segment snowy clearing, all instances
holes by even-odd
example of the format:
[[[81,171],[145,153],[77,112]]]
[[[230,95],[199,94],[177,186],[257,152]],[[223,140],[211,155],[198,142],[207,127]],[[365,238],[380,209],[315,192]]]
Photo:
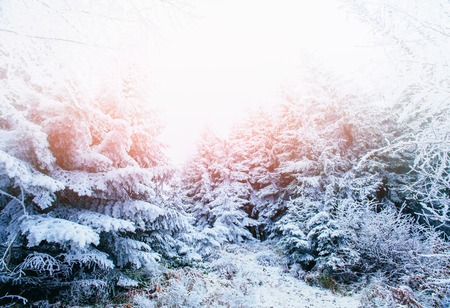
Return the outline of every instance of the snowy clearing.
[[[224,260],[235,261],[238,268],[238,273],[240,272],[247,276],[248,284],[247,295],[250,303],[250,307],[353,307],[358,307],[359,303],[359,296],[342,296],[317,287],[310,286],[303,281],[296,278],[282,266],[281,256],[278,256],[271,246],[263,243],[255,242],[251,244],[236,246],[230,246],[222,251],[222,257],[217,261]],[[279,261],[275,259],[278,257],[280,262],[275,262],[272,265],[270,260]]]
[[[303,281],[294,277],[292,271],[287,270],[282,257],[275,250],[270,244],[255,241],[244,244],[236,244],[225,246],[219,253],[220,257],[210,263],[206,262],[199,266],[205,270],[199,271],[189,269],[187,275],[174,274],[170,275],[175,278],[162,288],[162,292],[158,295],[157,306],[192,307],[198,305],[215,307],[219,306],[228,307],[331,307],[343,307],[347,308],[358,307],[360,300],[359,295],[345,296],[317,287],[310,286]],[[145,304],[137,298],[136,304]]]

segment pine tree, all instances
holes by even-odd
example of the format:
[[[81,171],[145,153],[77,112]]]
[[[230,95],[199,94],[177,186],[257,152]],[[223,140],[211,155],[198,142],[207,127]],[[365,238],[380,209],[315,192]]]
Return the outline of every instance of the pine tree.
[[[228,145],[226,142],[216,137],[212,131],[206,130],[203,134],[196,154],[192,160],[187,163],[182,177],[187,197],[187,203],[191,204],[190,211],[196,219],[198,227],[204,232],[215,239],[216,245],[226,242],[233,242],[251,238],[251,234],[248,230],[254,223],[245,211],[245,207],[248,202],[249,195],[248,186],[245,181],[241,182],[236,180],[237,173],[232,171],[231,163]]]
[[[82,92],[77,85],[76,78],[61,64],[42,79],[38,66],[51,56],[37,53],[34,60],[21,53],[4,53],[1,70],[5,73],[1,81],[0,130],[0,229],[1,247],[0,278],[3,284],[0,296],[4,300],[18,300],[63,299],[66,294],[72,294],[64,299],[70,304],[79,304],[100,301],[111,295],[118,282],[126,278],[125,271],[140,269],[145,273],[151,274],[159,271],[161,258],[191,260],[198,257],[191,248],[192,238],[189,217],[176,199],[168,199],[167,187],[173,173],[162,152],[162,146],[157,140],[160,124],[139,93],[134,91],[127,76],[113,75],[121,89],[115,90],[93,85],[90,93]],[[56,83],[55,76],[61,77]],[[22,62],[21,56],[28,61]]]
[[[280,216],[284,209],[283,202],[280,198],[279,190],[279,177],[276,171],[278,164],[278,160],[276,156],[275,149],[277,143],[276,118],[270,114],[269,110],[260,109],[250,113],[246,119],[236,125],[229,138],[230,150],[230,159],[229,168],[231,169],[230,178],[241,185],[247,193],[247,202],[246,211],[250,218],[258,220],[258,225],[251,229],[253,234],[257,238],[265,239],[273,224],[273,220]]]

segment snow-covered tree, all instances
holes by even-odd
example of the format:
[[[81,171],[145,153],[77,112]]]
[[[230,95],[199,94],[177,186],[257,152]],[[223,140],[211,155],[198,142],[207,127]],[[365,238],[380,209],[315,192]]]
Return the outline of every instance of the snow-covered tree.
[[[1,233],[2,241],[2,281],[12,289],[2,289],[8,292],[17,288],[26,298],[35,288],[68,292],[85,284],[92,284],[92,293],[80,295],[79,301],[94,299],[95,291],[109,293],[118,274],[106,274],[117,268],[142,268],[148,271],[158,270],[160,258],[186,255],[190,250],[180,235],[189,228],[189,223],[181,208],[177,208],[172,201],[165,198],[164,186],[171,174],[160,151],[161,147],[152,133],[152,118],[131,122],[132,115],[124,106],[125,116],[121,115],[120,104],[126,105],[132,103],[121,97],[115,103],[114,114],[104,105],[73,99],[76,94],[76,89],[69,97],[63,92],[58,100],[34,91],[24,79],[21,89],[13,87],[25,76],[10,74],[3,80],[2,107],[1,169],[2,183]],[[142,109],[136,109],[140,117],[144,114]],[[40,84],[45,91],[46,85]]]
[[[248,183],[239,181],[235,178],[237,174],[232,171],[228,143],[216,136],[210,129],[204,131],[199,142],[196,155],[185,166],[182,178],[183,184],[186,194],[186,203],[190,203],[189,210],[194,216],[200,229],[214,239],[217,244],[238,241],[252,237],[247,228],[253,226],[254,222],[248,216],[245,210],[249,197]]]
[[[387,145],[372,154],[388,153],[403,156],[408,168],[401,171],[405,175],[401,188],[408,202],[407,209],[423,217],[424,221],[440,227],[448,233],[449,185],[449,164],[448,160],[450,127],[448,123],[449,107],[449,83],[448,69],[450,58],[447,51],[450,45],[448,18],[450,7],[447,1],[437,0],[424,2],[418,1],[399,2],[387,0],[382,0],[369,3],[358,1],[343,1],[347,8],[356,16],[374,29],[379,44],[383,44],[386,54],[390,61],[374,70],[378,86],[373,91],[378,95],[382,95],[391,106],[402,132]]]
[[[168,187],[173,171],[162,152],[163,146],[158,140],[161,125],[139,82],[139,69],[126,63],[119,63],[105,73],[94,55],[99,51],[83,44],[3,32],[0,56],[0,250],[1,305],[18,300],[63,300],[70,305],[100,301],[111,295],[117,286],[138,285],[126,277],[126,272],[138,270],[149,275],[160,270],[160,259],[188,261],[198,257],[192,250],[193,233],[189,218],[179,200],[171,197]],[[67,57],[76,52],[99,71],[66,61],[59,44],[74,48],[62,51]],[[5,4],[3,25],[10,26],[15,24],[8,22],[9,7]],[[30,7],[41,6],[32,1]],[[106,52],[104,58],[113,56]],[[66,20],[61,25],[67,28]]]
[[[229,137],[230,155],[228,166],[230,170],[230,179],[239,183],[247,193],[246,200],[247,200],[246,211],[250,218],[258,220],[258,225],[251,229],[254,236],[258,238],[265,239],[273,224],[273,220],[277,218],[284,210],[283,200],[279,198],[280,194],[279,180],[279,176],[275,169],[278,167],[278,160],[275,154],[275,147],[278,141],[277,126],[276,116],[268,110],[260,109],[252,112],[241,122],[236,124]]]

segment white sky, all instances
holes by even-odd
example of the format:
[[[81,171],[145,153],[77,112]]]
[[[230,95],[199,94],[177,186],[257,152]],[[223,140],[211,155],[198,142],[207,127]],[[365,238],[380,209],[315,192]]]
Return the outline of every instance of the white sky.
[[[103,0],[80,0],[82,9],[78,9],[78,3],[68,8],[65,2],[54,0],[49,7],[39,1],[31,2],[4,1],[3,10],[10,12],[2,17],[7,27],[21,33],[40,36],[65,38],[83,41],[93,41],[96,45],[110,47],[106,49],[55,41],[54,52],[58,46],[60,60],[79,73],[80,87],[94,87],[96,80],[110,81],[109,74],[121,69],[121,62],[132,62],[147,76],[150,70],[150,80],[144,80],[145,87],[150,94],[149,101],[160,109],[165,128],[161,139],[170,147],[167,152],[175,163],[181,163],[193,152],[201,130],[208,126],[223,135],[248,108],[278,103],[281,87],[295,83],[301,68],[301,60],[304,54],[312,55],[322,63],[343,75],[355,76],[353,71],[359,69],[362,64],[373,61],[374,49],[360,46],[367,45],[368,30],[360,23],[348,21],[345,11],[337,9],[340,3],[336,0],[137,0],[127,2]],[[178,4],[190,3],[188,10],[172,7],[170,3]],[[117,53],[117,59],[112,61],[110,55]],[[82,56],[82,52],[91,53],[90,57]],[[107,50],[114,50],[108,56]],[[149,17],[142,22],[144,15]]]
[[[200,132],[207,125],[221,134],[225,134],[230,127],[249,107],[265,104],[273,104],[277,102],[281,87],[286,84],[295,82],[295,76],[299,68],[302,54],[307,53],[323,58],[324,62],[344,73],[357,69],[360,64],[368,61],[367,48],[356,46],[364,41],[366,30],[361,28],[360,24],[348,21],[346,13],[338,8],[338,2],[331,0],[319,0],[315,1],[303,0],[195,0],[188,14],[172,16],[171,23],[160,23],[157,31],[161,38],[154,47],[152,57],[152,100],[162,111],[162,116],[166,126],[162,138],[169,146],[168,153],[175,163],[180,163],[193,151]]]

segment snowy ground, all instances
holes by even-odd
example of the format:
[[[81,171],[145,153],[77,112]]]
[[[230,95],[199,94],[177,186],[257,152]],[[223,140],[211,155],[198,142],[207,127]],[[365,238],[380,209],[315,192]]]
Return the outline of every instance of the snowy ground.
[[[359,295],[346,296],[335,294],[328,290],[310,286],[303,281],[296,278],[283,265],[282,257],[268,244],[255,242],[241,245],[229,245],[220,252],[220,257],[212,262],[204,264],[203,270],[198,271],[194,269],[177,273],[168,285],[162,287],[163,291],[159,295],[157,307],[195,307],[199,305],[209,307],[256,307],[260,308],[267,307],[331,307],[336,308],[341,307],[350,308],[359,306]]]
[[[280,264],[282,262],[277,262],[277,255],[270,246],[265,245],[261,243],[256,243],[249,245],[241,246],[233,251],[224,251],[221,260],[234,260],[239,268],[240,272],[247,272],[249,282],[247,291],[248,297],[252,301],[251,307],[354,307],[358,307],[360,300],[356,297],[345,297],[334,294],[330,291],[307,285],[304,281],[297,279]]]

